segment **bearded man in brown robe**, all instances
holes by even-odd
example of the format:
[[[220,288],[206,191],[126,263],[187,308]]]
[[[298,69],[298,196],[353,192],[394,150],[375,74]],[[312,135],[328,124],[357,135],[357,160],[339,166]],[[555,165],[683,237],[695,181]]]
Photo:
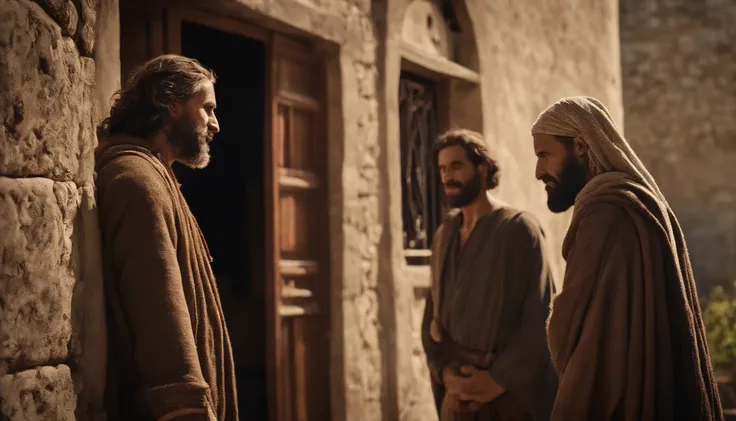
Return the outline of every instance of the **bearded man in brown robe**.
[[[102,234],[105,284],[110,344],[108,381],[106,395],[109,420],[238,421],[238,413],[232,352],[206,243],[180,191],[171,166],[176,161],[194,168],[202,168],[209,163],[209,143],[220,129],[215,114],[214,75],[195,60],[175,55],[164,55],[149,61],[134,72],[126,89],[119,94],[108,117],[99,128],[101,145],[97,152],[97,196]]]
[[[541,114],[531,129],[537,158],[536,177],[546,184],[549,209],[560,213],[574,205],[572,221],[562,247],[567,264],[562,290],[554,299],[548,326],[548,339],[552,360],[559,377],[559,388],[551,417],[555,421],[619,420],[636,421],[681,419],[690,421],[723,420],[723,415],[711,365],[699,303],[684,237],[676,218],[656,183],[615,125],[608,111],[598,100],[588,97],[563,98]]]
[[[557,380],[546,345],[545,326],[553,284],[542,230],[534,217],[489,196],[486,192],[498,185],[498,164],[490,156],[480,135],[466,130],[452,130],[439,138],[434,152],[446,198],[454,211],[436,232],[432,250],[432,290],[427,300],[422,330],[422,339],[432,380],[440,421],[487,421],[548,420],[557,385]]]

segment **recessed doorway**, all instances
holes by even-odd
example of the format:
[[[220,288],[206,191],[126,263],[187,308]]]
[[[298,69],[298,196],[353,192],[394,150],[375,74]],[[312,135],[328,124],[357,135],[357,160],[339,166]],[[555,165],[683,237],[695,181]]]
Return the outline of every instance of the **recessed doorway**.
[[[264,242],[264,138],[265,76],[266,45],[262,42],[187,21],[181,23],[181,54],[198,60],[216,74],[217,115],[221,130],[211,144],[211,163],[203,170],[194,170],[175,164],[175,171],[182,186],[182,191],[205,237],[213,259],[212,266],[217,282],[234,353],[240,413],[248,419],[268,420],[268,400],[266,394],[266,344]]]

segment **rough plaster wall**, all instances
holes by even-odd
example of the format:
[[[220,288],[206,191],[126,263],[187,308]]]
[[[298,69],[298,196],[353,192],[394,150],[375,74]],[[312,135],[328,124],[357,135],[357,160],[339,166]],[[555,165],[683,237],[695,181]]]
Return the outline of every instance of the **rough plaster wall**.
[[[564,95],[593,95],[604,102],[618,124],[622,124],[618,31],[618,8],[616,1],[586,2],[575,0],[497,2],[467,0],[466,4],[475,30],[481,79],[483,131],[490,146],[501,162],[501,185],[493,194],[513,205],[532,212],[542,223],[547,235],[559,286],[564,272],[564,262],[561,256],[561,243],[568,226],[570,214],[554,215],[548,211],[543,186],[534,179],[535,158],[529,128],[540,112]],[[423,291],[415,288],[411,311],[411,325],[413,329],[412,365],[415,384],[407,419],[418,420],[436,419],[424,356],[419,333],[424,307]],[[428,276],[428,269],[414,268],[404,271],[403,279],[409,283]]]
[[[563,96],[576,95],[590,95],[598,98],[607,106],[617,124],[622,124],[618,30],[618,1],[608,0],[593,2],[578,0],[561,0],[506,2],[488,2],[480,0],[468,0],[469,7],[478,39],[479,58],[483,88],[483,106],[485,135],[490,145],[499,154],[501,170],[500,186],[496,193],[502,199],[533,213],[543,224],[555,260],[559,286],[564,265],[561,256],[561,243],[569,223],[570,213],[555,216],[546,208],[546,194],[541,183],[534,179],[535,158],[529,128],[542,110]]]
[[[685,1],[623,0],[621,4],[621,40],[623,87],[627,138],[655,178],[676,214],[684,230],[696,278],[702,292],[715,282],[730,281],[736,279],[736,167],[736,33],[736,2],[729,0]]]
[[[425,298],[428,291],[425,289],[415,289],[411,309],[411,328],[413,329],[411,355],[411,367],[414,386],[412,392],[414,397],[411,401],[411,405],[408,410],[408,415],[404,420],[411,421],[427,421],[437,419],[436,408],[430,382],[430,375],[421,341],[421,326],[426,302]]]
[[[75,420],[76,395],[84,384],[74,370],[83,353],[82,316],[78,310],[84,284],[81,280],[80,245],[86,242],[90,231],[85,228],[84,215],[94,202],[91,194],[94,138],[93,129],[93,91],[95,76],[95,62],[90,56],[94,47],[95,3],[89,0],[71,1],[51,1],[7,0],[0,3],[0,58],[0,114],[4,118],[0,127],[0,332],[0,419],[17,420]]]

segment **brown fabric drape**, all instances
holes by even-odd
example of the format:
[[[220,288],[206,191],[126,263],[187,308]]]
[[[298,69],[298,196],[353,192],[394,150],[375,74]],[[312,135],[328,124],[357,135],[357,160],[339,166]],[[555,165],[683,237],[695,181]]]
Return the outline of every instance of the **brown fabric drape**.
[[[552,421],[681,419],[695,421],[724,419],[711,365],[699,303],[685,240],[678,222],[656,182],[614,123],[610,113],[600,101],[591,97],[577,96],[563,98],[541,113],[531,129],[532,133],[571,137],[587,146],[587,158],[591,179],[577,195],[571,225],[562,246],[567,265],[562,291],[554,300],[548,327],[549,347],[560,381]]]
[[[554,299],[548,330],[552,360],[559,375],[559,390],[551,417],[552,421],[615,420],[633,421],[679,419],[695,421],[724,419],[712,370],[693,276],[682,233],[672,211],[645,187],[625,174],[612,171],[596,177],[579,196],[569,231],[564,241],[563,251],[567,266],[562,292]]]
[[[106,298],[110,341],[107,407],[109,420],[168,420],[237,421],[238,413],[232,353],[216,284],[210,265],[211,258],[204,239],[180,191],[170,168],[151,152],[144,141],[130,136],[117,135],[106,140],[97,152],[97,194],[102,235]]]

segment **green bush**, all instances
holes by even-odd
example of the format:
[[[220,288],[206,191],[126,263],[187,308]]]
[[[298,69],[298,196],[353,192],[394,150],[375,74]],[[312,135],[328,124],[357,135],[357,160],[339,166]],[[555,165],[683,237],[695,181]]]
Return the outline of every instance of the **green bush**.
[[[732,374],[736,374],[736,292],[736,282],[732,282],[731,288],[725,288],[721,286],[714,287],[707,301],[703,314],[703,318],[706,330],[708,343],[712,362],[715,368],[726,371]]]

